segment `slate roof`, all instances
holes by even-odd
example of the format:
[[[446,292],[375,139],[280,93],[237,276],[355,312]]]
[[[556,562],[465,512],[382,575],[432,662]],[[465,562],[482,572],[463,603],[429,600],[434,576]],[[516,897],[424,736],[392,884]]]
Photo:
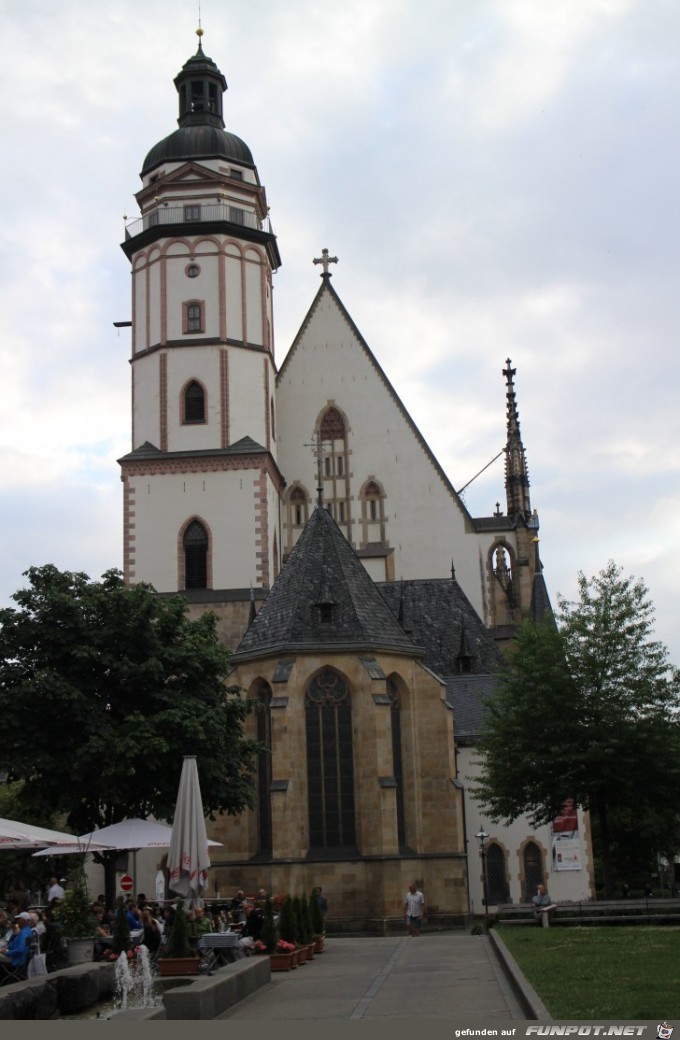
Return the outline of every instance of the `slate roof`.
[[[118,460],[119,462],[148,459],[173,459],[197,457],[204,457],[227,456],[245,454],[256,454],[266,452],[268,450],[247,435],[238,441],[225,448],[170,451],[163,451],[149,441],[145,442],[140,446]]]
[[[459,671],[458,664],[461,654],[472,656],[472,673],[491,673],[497,670],[501,659],[493,636],[485,627],[455,578],[423,579],[377,584],[378,589],[405,631],[414,643],[425,648],[425,664],[440,677],[454,675]]]
[[[534,575],[530,608],[532,620],[537,623],[542,622],[553,613],[545,580],[542,571]]]
[[[486,702],[493,697],[498,679],[493,675],[472,675],[469,674],[445,677],[446,689],[446,700],[453,712],[455,737],[458,744],[473,744],[481,733],[482,721]]]
[[[317,505],[263,604],[231,659],[234,665],[244,660],[276,653],[334,651],[345,649],[355,652],[380,650],[422,657],[424,652],[404,631],[352,548],[326,509]],[[321,616],[323,607],[330,609],[331,620],[324,622]]]

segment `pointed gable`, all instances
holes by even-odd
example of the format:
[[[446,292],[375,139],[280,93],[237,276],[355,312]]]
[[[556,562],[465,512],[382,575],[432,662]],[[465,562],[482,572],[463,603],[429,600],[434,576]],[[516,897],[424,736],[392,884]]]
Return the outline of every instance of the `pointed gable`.
[[[232,659],[234,664],[253,657],[273,653],[346,649],[354,651],[367,650],[386,650],[417,656],[423,655],[404,632],[353,550],[328,512],[318,505],[310,518],[300,538]]]
[[[442,483],[465,517],[472,523],[471,518],[464,504],[386,375],[331,283],[329,276],[322,277],[322,283],[281,367],[277,377],[277,387],[281,386],[287,375],[289,366],[295,366],[296,355],[304,349],[304,344],[313,322],[322,304],[328,301],[337,314],[339,320],[346,325],[365,358],[378,377],[415,439],[433,467]]]

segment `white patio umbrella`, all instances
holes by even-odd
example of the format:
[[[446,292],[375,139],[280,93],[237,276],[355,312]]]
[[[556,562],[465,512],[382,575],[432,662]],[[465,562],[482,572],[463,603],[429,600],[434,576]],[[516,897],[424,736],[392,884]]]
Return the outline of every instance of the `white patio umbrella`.
[[[131,818],[72,839],[79,847],[74,851],[82,851],[82,846],[86,846],[88,851],[98,851],[102,849],[114,849],[118,851],[128,851],[149,848],[168,848],[171,842],[172,828],[166,825],[136,818]],[[46,848],[34,855],[39,856],[67,854],[72,849],[56,847]],[[218,845],[221,843],[210,841],[209,845]]]
[[[79,841],[78,836],[17,821],[0,818],[0,848],[11,849],[22,849],[39,848],[47,845],[60,846],[71,844],[78,845]]]
[[[207,871],[210,865],[205,821],[196,760],[196,756],[184,756],[168,857],[169,886],[171,890],[189,901],[190,905],[203,906],[201,894],[207,886]]]

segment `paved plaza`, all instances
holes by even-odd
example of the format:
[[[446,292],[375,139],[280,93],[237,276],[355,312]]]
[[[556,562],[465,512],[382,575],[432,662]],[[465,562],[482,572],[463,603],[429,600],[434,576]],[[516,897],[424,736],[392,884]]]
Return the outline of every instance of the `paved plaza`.
[[[273,973],[269,984],[221,1015],[220,1019],[293,1021],[324,1020],[455,1019],[456,1024],[490,1025],[527,1019],[527,1014],[519,1003],[488,937],[453,932],[423,935],[419,937],[327,938],[324,952],[293,971]]]

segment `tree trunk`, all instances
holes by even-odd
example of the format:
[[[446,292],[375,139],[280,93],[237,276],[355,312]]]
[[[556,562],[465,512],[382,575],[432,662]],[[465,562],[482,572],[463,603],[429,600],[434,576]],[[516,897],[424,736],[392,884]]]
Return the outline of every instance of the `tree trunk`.
[[[94,860],[104,867],[104,891],[106,906],[111,909],[115,908],[118,896],[116,881],[116,863],[120,855],[118,850],[113,849],[101,852],[94,853]]]
[[[600,841],[601,847],[600,851],[602,863],[604,895],[605,899],[612,899],[614,889],[610,845],[608,810],[605,794],[598,794],[596,801],[596,809],[600,834]]]

